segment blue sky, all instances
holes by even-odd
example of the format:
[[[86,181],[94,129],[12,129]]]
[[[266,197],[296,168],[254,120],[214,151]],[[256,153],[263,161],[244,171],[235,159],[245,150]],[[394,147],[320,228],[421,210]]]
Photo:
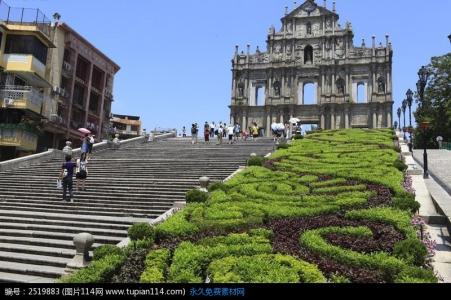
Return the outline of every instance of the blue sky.
[[[144,128],[189,126],[193,122],[202,123],[206,120],[227,121],[229,117],[229,106],[231,94],[231,61],[236,43],[243,50],[248,42],[253,52],[258,44],[261,49],[266,49],[265,41],[268,29],[272,25],[279,29],[285,6],[293,8],[293,1],[278,0],[125,0],[8,0],[10,6],[39,8],[50,17],[57,11],[62,15],[62,21],[66,22],[120,65],[122,69],[117,75],[115,81],[113,112],[142,116]],[[342,26],[347,21],[352,22],[355,35],[354,44],[360,46],[362,37],[366,39],[367,45],[371,45],[371,36],[376,35],[377,43],[384,42],[386,32],[390,35],[394,50],[394,72],[395,113],[408,88],[414,89],[417,81],[417,69],[430,61],[430,57],[444,54],[451,51],[451,45],[447,37],[451,32],[451,0],[337,0],[337,9]],[[328,7],[332,7],[332,0],[328,0]],[[320,5],[324,2],[317,0]]]

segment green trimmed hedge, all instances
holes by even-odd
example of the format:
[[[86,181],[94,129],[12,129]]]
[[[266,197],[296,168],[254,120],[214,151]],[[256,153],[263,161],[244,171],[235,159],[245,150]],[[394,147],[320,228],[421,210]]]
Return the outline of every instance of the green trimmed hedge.
[[[209,265],[208,272],[213,283],[306,283],[325,283],[326,279],[316,266],[296,259],[294,257],[278,254],[274,255],[262,255],[235,257],[227,257],[214,261]]]
[[[189,203],[203,203],[207,201],[208,197],[208,193],[206,192],[204,192],[198,189],[192,189],[186,193],[186,202]]]
[[[93,259],[94,261],[99,260],[109,255],[123,255],[123,250],[113,245],[102,245],[94,250],[93,253]]]
[[[148,223],[139,223],[132,225],[128,230],[128,235],[132,241],[147,240],[154,240],[155,238],[155,230],[153,226]]]
[[[161,249],[150,252],[146,258],[145,264],[146,268],[142,274],[140,279],[140,283],[165,283],[165,273],[168,266],[170,255],[170,251],[167,249]]]
[[[121,255],[111,254],[113,255],[108,255],[96,261],[94,261],[87,267],[78,271],[70,276],[61,278],[58,283],[105,283],[109,282],[114,274],[116,274],[119,269],[125,261],[125,256]]]
[[[422,273],[414,267],[410,266],[406,261],[396,258],[385,252],[378,252],[370,254],[363,254],[358,252],[345,249],[329,244],[322,236],[329,234],[341,234],[357,236],[372,236],[372,231],[365,227],[347,227],[343,228],[335,227],[328,227],[315,230],[311,230],[304,233],[300,238],[301,245],[316,253],[327,257],[337,262],[347,265],[370,269],[376,269],[383,272],[387,282],[393,282],[404,277],[405,272],[422,276],[416,279],[433,283],[438,282],[431,271],[427,271]],[[434,277],[436,280],[429,280]]]

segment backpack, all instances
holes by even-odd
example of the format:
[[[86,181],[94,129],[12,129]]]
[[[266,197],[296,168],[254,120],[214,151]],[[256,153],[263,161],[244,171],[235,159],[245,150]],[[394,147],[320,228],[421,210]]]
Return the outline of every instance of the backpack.
[[[80,171],[82,171],[86,172],[86,162],[81,162],[80,160]]]

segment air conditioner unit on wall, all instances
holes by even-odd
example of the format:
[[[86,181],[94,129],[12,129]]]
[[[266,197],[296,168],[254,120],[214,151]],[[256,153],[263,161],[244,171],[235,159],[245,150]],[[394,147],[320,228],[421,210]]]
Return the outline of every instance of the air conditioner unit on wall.
[[[5,98],[3,104],[4,107],[6,107],[14,105],[14,101],[16,100],[9,98]]]

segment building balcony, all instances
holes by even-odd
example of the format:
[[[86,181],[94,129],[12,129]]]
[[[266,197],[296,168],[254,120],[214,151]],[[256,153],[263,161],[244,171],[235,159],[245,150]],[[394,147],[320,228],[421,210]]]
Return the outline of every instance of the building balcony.
[[[1,17],[0,20],[6,24],[9,30],[14,31],[24,31],[35,32],[39,34],[44,38],[51,44],[51,22],[46,15],[42,13],[39,9],[16,7],[11,7],[4,2],[5,1],[0,1],[0,13]]]
[[[45,79],[46,67],[45,65],[32,55],[28,54],[5,54],[2,61],[2,65],[5,73],[17,73],[24,77],[30,85],[44,88],[51,87],[50,83]]]
[[[0,108],[18,109],[29,110],[34,112],[41,115],[41,110],[44,99],[44,95],[32,87],[28,86],[2,86],[0,89]]]
[[[15,147],[19,150],[26,151],[36,151],[38,139],[38,135],[35,133],[27,126],[23,124],[0,124],[0,146]]]

